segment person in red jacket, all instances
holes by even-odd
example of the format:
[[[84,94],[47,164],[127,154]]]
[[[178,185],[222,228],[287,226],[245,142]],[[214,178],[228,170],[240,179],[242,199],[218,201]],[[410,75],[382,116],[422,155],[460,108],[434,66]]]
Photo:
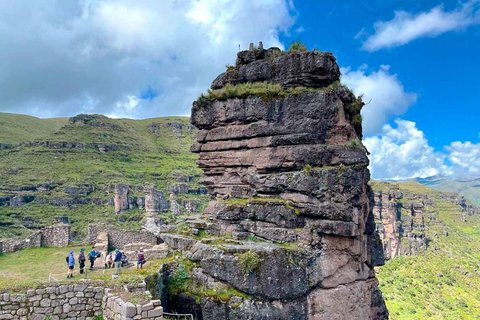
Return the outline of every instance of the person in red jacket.
[[[146,263],[145,254],[142,247],[141,249],[140,247],[140,251],[138,252],[137,259],[137,269],[142,269],[144,264]]]

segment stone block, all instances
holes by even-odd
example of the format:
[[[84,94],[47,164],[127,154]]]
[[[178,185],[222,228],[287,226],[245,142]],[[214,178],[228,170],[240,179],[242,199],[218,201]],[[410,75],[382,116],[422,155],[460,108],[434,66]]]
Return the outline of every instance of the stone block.
[[[148,317],[150,318],[155,317],[159,317],[163,315],[163,307],[158,307],[156,308],[148,311]]]
[[[144,311],[148,311],[154,309],[154,307],[153,303],[149,302],[151,303],[148,303],[142,306],[142,310]]]
[[[135,306],[131,303],[130,302],[126,302],[123,306],[123,314],[128,318],[132,318],[136,315],[137,311]]]
[[[43,307],[50,307],[51,305],[51,300],[49,299],[45,299],[47,298],[43,299],[40,302],[40,306]]]

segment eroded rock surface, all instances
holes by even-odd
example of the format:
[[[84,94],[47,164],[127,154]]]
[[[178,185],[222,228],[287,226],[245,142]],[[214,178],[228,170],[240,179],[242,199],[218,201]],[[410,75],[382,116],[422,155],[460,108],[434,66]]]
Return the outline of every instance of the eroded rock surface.
[[[405,194],[393,185],[391,190],[375,192],[374,197],[374,206],[373,210],[375,218],[376,227],[383,245],[385,259],[392,259],[398,256],[405,255],[413,255],[427,248],[428,239],[425,234],[425,222],[426,216],[425,211],[427,207],[435,206],[435,203],[428,199],[427,195],[417,194]]]
[[[339,69],[333,54],[318,51],[282,53],[277,49],[260,48],[238,53],[237,65],[215,79],[211,87],[218,90],[227,84],[234,85],[247,82],[267,82],[280,84],[283,88],[302,87],[310,88],[276,96],[253,95],[220,99],[203,99],[193,104],[191,122],[200,130],[191,151],[199,153],[198,165],[205,171],[204,183],[212,199],[203,216],[185,221],[193,234],[211,236],[202,239],[170,234],[159,235],[171,248],[183,252],[195,265],[195,280],[198,291],[217,283],[219,288],[230,287],[242,293],[242,297],[234,296],[228,302],[205,298],[200,303],[203,319],[376,319],[387,319],[388,315],[373,270],[374,265],[383,262],[381,243],[375,233],[375,221],[372,211],[372,192],[369,186],[368,158],[361,142],[362,133],[360,111],[363,103],[339,83]],[[188,293],[184,291],[177,300],[183,300]],[[176,277],[173,270],[167,278]]]

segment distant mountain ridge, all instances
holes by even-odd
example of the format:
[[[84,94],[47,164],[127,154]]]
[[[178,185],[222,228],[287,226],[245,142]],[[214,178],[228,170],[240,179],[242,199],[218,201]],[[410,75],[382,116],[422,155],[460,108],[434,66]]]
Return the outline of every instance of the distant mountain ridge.
[[[420,178],[414,180],[418,182],[433,189],[441,191],[445,191],[454,192],[462,195],[476,205],[480,205],[480,177],[459,177],[454,179],[449,177],[441,176],[432,176],[434,177]]]

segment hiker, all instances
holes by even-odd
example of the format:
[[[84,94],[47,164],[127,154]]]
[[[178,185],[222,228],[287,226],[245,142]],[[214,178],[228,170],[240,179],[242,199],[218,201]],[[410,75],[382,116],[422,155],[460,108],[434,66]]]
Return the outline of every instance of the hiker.
[[[100,254],[96,249],[95,247],[92,247],[92,249],[89,254],[90,266],[90,270],[92,271],[94,267],[94,263],[96,259],[97,258],[101,255]]]
[[[126,252],[122,252],[122,260],[121,258],[122,263],[122,267],[128,267],[129,264],[128,257],[125,253]]]
[[[73,278],[73,271],[75,263],[74,252],[72,249],[66,259],[68,266],[67,280],[69,278]]]
[[[86,249],[82,248],[78,257],[79,264],[80,268],[80,274],[82,274],[84,273],[86,258],[84,253]]]
[[[115,250],[114,262],[115,266],[115,274],[118,275],[121,273],[122,261],[122,254],[119,250],[118,248],[116,249]]]
[[[113,253],[111,252],[107,254],[105,258],[105,266],[106,270],[108,268],[112,268],[114,266],[113,257]]]
[[[145,254],[143,251],[143,247],[141,247],[139,253],[138,251],[137,260],[137,269],[142,269],[144,264],[146,263]]]

